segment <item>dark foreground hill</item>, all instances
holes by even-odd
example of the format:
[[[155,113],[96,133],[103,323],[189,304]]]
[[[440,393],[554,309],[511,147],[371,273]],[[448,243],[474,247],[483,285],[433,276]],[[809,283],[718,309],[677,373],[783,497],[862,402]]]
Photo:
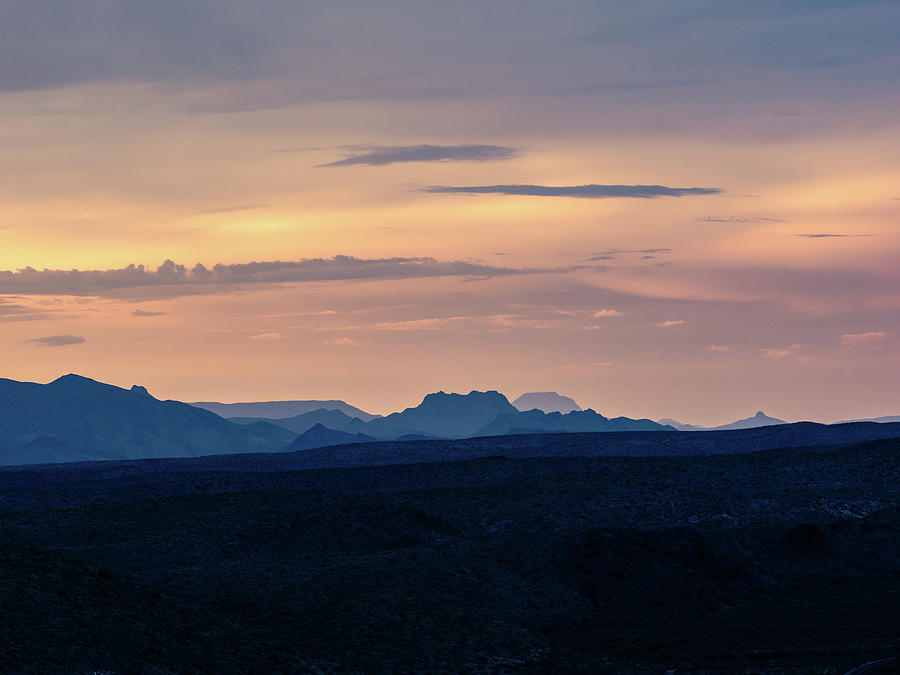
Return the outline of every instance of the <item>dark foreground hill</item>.
[[[756,429],[715,432],[613,432],[516,435],[450,440],[379,441],[306,449],[301,451],[256,455],[242,454],[167,460],[165,467],[183,467],[187,470],[232,471],[246,472],[368,467],[408,464],[449,462],[497,457],[524,459],[539,457],[665,457],[739,454],[803,446],[822,447],[873,440],[900,438],[900,424],[854,423],[835,425],[797,423]],[[161,465],[156,462],[110,463],[110,471],[134,472],[155,471]]]
[[[207,411],[175,401],[158,401],[141,386],[128,390],[75,375],[67,375],[45,385],[0,379],[0,465],[87,460],[209,455],[234,452],[277,451],[290,442],[294,435],[279,427],[264,423],[242,426],[235,425]]]
[[[559,435],[412,443],[410,447],[444,447],[444,458],[493,453],[478,459],[342,469],[303,470],[284,464],[307,453],[8,468],[0,471],[0,647],[3,673],[459,673],[779,673],[840,675],[863,663],[897,657],[900,646],[900,440],[737,453],[727,443],[743,431],[697,434],[713,444],[679,448],[688,456],[580,457],[594,447],[658,454],[675,433]],[[794,424],[758,445],[788,440]],[[868,425],[851,425],[840,433],[867,433]],[[812,430],[835,441],[833,427]]]

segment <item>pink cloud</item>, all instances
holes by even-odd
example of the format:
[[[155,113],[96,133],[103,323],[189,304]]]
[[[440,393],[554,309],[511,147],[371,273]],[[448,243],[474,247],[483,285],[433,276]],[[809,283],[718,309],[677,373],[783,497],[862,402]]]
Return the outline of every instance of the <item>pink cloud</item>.
[[[284,335],[280,333],[274,332],[267,332],[250,336],[249,339],[254,340],[277,340],[284,339]]]
[[[853,346],[879,344],[885,341],[888,335],[885,331],[873,331],[864,333],[852,334],[843,334],[841,337],[841,344]]]

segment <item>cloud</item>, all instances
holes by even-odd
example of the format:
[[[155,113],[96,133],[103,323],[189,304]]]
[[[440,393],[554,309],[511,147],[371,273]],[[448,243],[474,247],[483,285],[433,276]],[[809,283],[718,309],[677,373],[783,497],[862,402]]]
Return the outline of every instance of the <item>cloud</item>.
[[[285,336],[283,334],[276,332],[267,332],[265,333],[257,334],[249,336],[249,340],[260,340],[264,341],[279,340],[284,339]]]
[[[711,344],[706,347],[706,350],[714,352],[719,352],[724,353],[733,352],[734,348],[730,346],[724,345],[719,345]]]
[[[396,321],[381,322],[370,325],[342,326],[341,330],[423,331],[456,331],[477,332],[483,330],[491,332],[504,332],[512,328],[547,329],[570,325],[571,319],[567,314],[554,315],[550,318],[537,318],[520,314],[508,314],[472,315],[460,315],[445,317],[433,317]]]
[[[765,348],[761,351],[764,358],[785,358],[791,354],[791,350],[784,348]]]
[[[684,320],[666,320],[668,321],[659,322],[654,325],[664,328],[682,325],[686,323]]]
[[[510,147],[491,145],[461,145],[449,146],[427,145],[415,145],[413,146],[365,146],[365,150],[347,156],[341,160],[319,165],[319,167],[334,167],[359,165],[374,166],[382,166],[397,163],[418,162],[476,161],[481,162],[511,159],[520,155],[521,151]]]
[[[268,204],[246,204],[242,205],[238,205],[221,207],[198,210],[193,213],[193,215],[210,215],[237,212],[248,211],[262,209],[268,207]]]
[[[131,264],[123,268],[103,270],[39,270],[29,267],[13,271],[0,271],[0,295],[23,294],[34,295],[116,296],[127,290],[163,288],[169,296],[186,295],[202,292],[224,292],[230,287],[259,284],[281,284],[357,280],[386,280],[452,276],[477,279],[501,276],[569,271],[565,269],[508,268],[463,261],[440,261],[429,257],[364,259],[341,255],[328,259],[305,259],[298,261],[268,261],[231,264],[216,264],[210,269],[199,263],[191,268],[167,260],[155,270],[139,265]]]
[[[443,194],[497,194],[521,196],[541,196],[587,198],[636,198],[679,197],[691,195],[708,195],[722,193],[722,188],[702,188],[698,187],[680,188],[657,185],[609,185],[588,184],[577,186],[506,185],[472,186],[432,186],[419,190],[426,193]]]
[[[646,249],[609,249],[598,253],[584,260],[583,262],[591,262],[615,260],[617,256],[625,254],[645,254],[641,257],[647,257],[647,255],[664,254],[672,253],[674,249],[668,248],[648,248]]]
[[[509,94],[552,97],[554,118],[562,116],[559,91],[601,94],[605,108],[626,97],[639,102],[636,122],[651,105],[677,119],[678,103],[689,100],[723,118],[722,88],[733,82],[743,98],[771,112],[774,93],[788,110],[813,108],[807,96],[850,84],[862,105],[894,84],[891,65],[897,54],[895,30],[899,14],[892,2],[727,2],[567,3],[566,12],[553,12],[541,3],[497,2],[410,3],[399,0],[330,3],[288,2],[250,3],[239,0],[158,1],[94,0],[86,4],[63,0],[4,0],[0,5],[0,90],[33,90],[90,83],[161,84],[226,108],[241,109],[314,101],[461,99]],[[809,69],[830,68],[829,76],[810,82]],[[865,70],[835,67],[850,64],[871,64]],[[694,86],[682,92],[671,87]]]
[[[853,334],[845,334],[841,335],[841,344],[853,346],[871,345],[883,343],[889,334],[881,330],[863,333]]]
[[[792,356],[804,357],[809,351],[812,348],[810,344],[800,343],[795,343],[786,347],[764,348],[760,351],[763,357],[769,359],[780,359]]]
[[[325,345],[346,346],[358,346],[358,342],[352,338],[348,337],[339,337],[328,340],[330,339],[325,340]]]
[[[624,312],[618,310],[610,309],[603,309],[596,311],[592,314],[593,318],[614,317],[620,317],[624,315]]]
[[[166,312],[162,312],[148,311],[140,309],[136,309],[132,312],[132,316],[137,317],[152,317],[166,315]]]
[[[58,347],[85,343],[86,339],[80,336],[66,335],[56,335],[31,339],[26,342],[35,343],[41,346],[50,347]]]
[[[41,311],[17,303],[9,302],[0,297],[0,322],[24,321],[44,319],[49,315],[45,312]]]
[[[798,237],[809,238],[836,238],[859,237],[870,237],[875,235],[867,234],[851,234],[829,233],[803,233],[795,235]]]
[[[757,216],[708,216],[698,217],[697,220],[704,222],[729,223],[740,223],[744,224],[757,223],[779,223],[784,221],[778,218],[773,217]]]

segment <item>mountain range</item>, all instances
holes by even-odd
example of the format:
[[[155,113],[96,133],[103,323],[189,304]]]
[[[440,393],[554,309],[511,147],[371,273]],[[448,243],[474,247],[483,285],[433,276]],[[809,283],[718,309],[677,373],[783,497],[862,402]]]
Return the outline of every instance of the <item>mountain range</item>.
[[[534,407],[522,412],[512,405],[504,395],[496,391],[479,392],[473,391],[466,395],[440,392],[427,395],[419,405],[400,412],[366,422],[358,418],[348,416],[337,410],[321,410],[287,418],[266,420],[300,434],[304,434],[318,425],[342,434],[369,436],[379,440],[397,440],[410,437],[421,439],[454,439],[483,436],[531,433],[613,431],[648,431],[675,430],[670,426],[662,425],[647,419],[638,420],[622,417],[608,419],[592,410],[546,413]],[[245,424],[260,422],[261,418],[230,418],[234,423]]]
[[[227,419],[199,405],[157,400],[142,386],[123,389],[71,373],[45,385],[0,378],[0,465],[96,460],[189,457],[223,454],[296,451],[330,446],[387,441],[434,441],[496,436],[598,432],[652,432],[744,430],[777,425],[781,428],[800,428],[759,412],[751,417],[708,430],[675,421],[605,417],[591,409],[547,412],[535,407],[520,411],[499,391],[472,391],[467,394],[438,392],[426,395],[419,405],[383,417],[372,415],[341,401],[277,401],[231,404],[203,404],[224,412],[255,412],[261,414]],[[572,399],[550,392],[536,392],[516,399],[521,406],[539,404],[549,408],[577,406]],[[265,417],[296,409],[304,412],[283,417]],[[318,403],[328,407],[306,410]]]
[[[760,427],[787,424],[786,421],[766,415],[763,411],[758,411],[755,415],[726,424],[714,427],[706,427],[682,423],[676,420],[668,418],[659,419],[659,423],[667,425],[681,431],[715,431],[758,428]],[[891,421],[887,419],[883,421]]]
[[[384,417],[374,416],[341,401],[278,401],[231,404],[202,404],[220,412],[261,413],[228,420],[200,405],[155,399],[142,385],[124,389],[70,373],[46,385],[0,379],[0,465],[93,460],[186,457],[243,452],[277,452],[379,440],[457,439],[483,435],[570,431],[653,430],[671,429],[648,420],[608,419],[590,410],[548,414],[536,409],[520,412],[497,390],[464,394],[439,392],[427,395],[419,405]],[[265,416],[298,410],[305,412],[280,418]],[[321,404],[323,408],[306,409]]]
[[[287,401],[246,402],[232,403],[208,402],[191,402],[190,405],[207,410],[225,418],[233,418],[237,417],[267,419],[286,418],[320,410],[334,410],[339,411],[350,417],[356,417],[364,421],[370,421],[379,417],[339,400],[294,400]]]
[[[70,374],[47,384],[40,384],[0,379],[0,464],[13,464],[108,459],[127,459],[182,456],[187,457],[225,453],[277,451],[284,448],[295,436],[289,431],[276,425],[260,422],[243,426],[234,424],[208,411],[176,401],[160,401],[149,394],[145,388],[136,386],[129,390]]]

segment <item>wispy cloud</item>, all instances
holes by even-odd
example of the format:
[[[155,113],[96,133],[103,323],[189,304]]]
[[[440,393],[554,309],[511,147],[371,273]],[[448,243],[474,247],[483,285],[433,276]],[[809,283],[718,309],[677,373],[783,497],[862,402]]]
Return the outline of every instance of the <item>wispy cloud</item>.
[[[678,197],[696,195],[711,195],[723,192],[722,188],[709,188],[695,187],[683,188],[658,185],[608,185],[590,184],[575,186],[549,186],[520,184],[520,185],[458,186],[430,186],[419,191],[438,194],[498,194],[518,196],[540,196],[586,198],[639,198],[644,199],[662,197]]]
[[[372,324],[341,326],[340,330],[354,330],[409,331],[452,331],[475,332],[486,330],[490,332],[504,332],[510,329],[519,328],[544,329],[563,327],[572,327],[572,318],[566,315],[552,315],[548,318],[543,318],[509,313],[507,314],[472,315],[460,315],[444,317],[432,317],[395,321],[380,322]]]
[[[325,345],[342,346],[358,346],[359,344],[357,341],[350,337],[344,336],[325,340]]]
[[[763,348],[760,353],[764,358],[771,359],[781,359],[793,356],[800,358],[805,356],[811,348],[811,344],[799,343],[794,343],[786,347]]]
[[[683,320],[667,320],[665,321],[656,323],[655,325],[662,328],[674,327],[675,326],[684,325],[686,322]]]
[[[853,234],[831,233],[801,233],[796,235],[797,237],[818,239],[821,238],[842,238],[865,237],[875,236],[871,234]]]
[[[36,320],[45,318],[49,315],[45,312],[13,302],[8,302],[0,297],[0,322],[6,322]]]
[[[618,256],[623,255],[636,254],[640,254],[642,258],[659,254],[665,254],[672,253],[674,249],[668,248],[649,248],[645,249],[608,249],[597,253],[590,257],[583,260],[583,262],[594,262],[616,260]]]
[[[210,268],[198,264],[191,268],[167,260],[155,270],[132,264],[124,268],[101,270],[39,270],[29,267],[13,271],[0,271],[0,295],[22,294],[39,295],[114,296],[131,289],[165,288],[168,295],[185,295],[202,292],[224,292],[231,288],[256,284],[288,284],[356,280],[386,280],[452,276],[476,279],[502,276],[567,271],[562,269],[507,268],[465,261],[440,261],[430,257],[365,259],[340,255],[329,259],[306,259],[298,261],[267,261],[233,264],[217,264]]]
[[[66,335],[52,335],[54,336],[49,336],[27,340],[27,342],[34,343],[46,347],[59,347],[85,343],[86,339],[80,336]]]
[[[864,333],[852,334],[843,334],[841,337],[841,345],[860,346],[880,344],[886,340],[888,333],[881,331],[873,331]]]
[[[257,340],[266,341],[279,340],[284,339],[284,335],[280,333],[276,332],[266,332],[249,336],[249,340]]]
[[[269,206],[266,204],[244,204],[242,205],[238,205],[219,207],[200,210],[194,212],[193,215],[209,215],[225,213],[248,211],[261,209]]]
[[[592,314],[593,318],[616,317],[620,317],[624,315],[624,312],[618,310],[612,309],[603,309],[596,311]]]
[[[732,346],[724,345],[719,345],[711,344],[706,347],[706,350],[713,352],[727,353],[735,351]]]
[[[779,218],[755,215],[748,216],[708,216],[698,217],[697,220],[704,222],[729,223],[751,224],[754,223],[779,223],[784,221]]]
[[[335,167],[360,165],[371,166],[382,166],[397,163],[414,162],[493,161],[510,159],[521,155],[521,151],[515,148],[492,145],[455,145],[451,146],[431,145],[414,145],[412,146],[359,146],[357,151],[339,160],[317,166],[320,167]]]
[[[137,317],[152,317],[166,315],[166,312],[150,311],[140,309],[136,309],[132,312],[132,316]]]

